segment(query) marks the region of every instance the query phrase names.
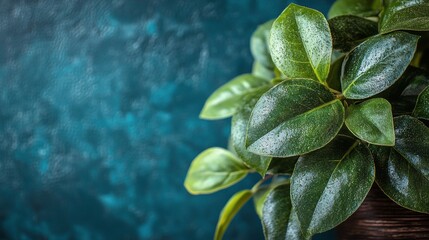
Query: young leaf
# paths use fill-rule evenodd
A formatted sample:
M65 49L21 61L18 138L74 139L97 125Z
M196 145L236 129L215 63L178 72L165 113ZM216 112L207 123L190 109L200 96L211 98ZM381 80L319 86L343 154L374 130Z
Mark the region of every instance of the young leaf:
M319 150L300 157L296 165L291 180L291 191L292 205L296 209L298 218L305 236L309 237L316 233L320 233L333 228L342 222L354 213L362 203L370 189L373 183L375 175L375 169L372 157L367 147L352 138L344 137L338 137L325 147Z
M386 100L382 98L373 98L357 105L351 105L347 110L345 123L349 130L357 137L365 141L376 145L393 146L395 143L395 136L394 131L392 109L390 103Z
M333 41L333 45L334 49L338 49L346 53L359 44L365 39L378 33L378 28L377 23L360 17L349 15L344 15L333 18L328 21L331 30Z
M277 187L270 192L264 204L262 214L262 223L264 231L265 239L269 240L286 239L292 239L296 240L303 239L307 239L302 236L298 219L297 219L295 211L292 207L290 196L290 184L285 184Z
M254 153L267 156L284 157L294 156L306 153L322 147L332 140L340 129L344 121L344 108L341 102L334 97L326 87L315 81L308 79L290 79L282 82L271 89L263 95L256 104L252 112L248 125L246 144L248 150Z
M246 202L251 198L253 194L252 191L248 190L244 190L239 192L232 196L223 209L219 217L215 233L215 235L214 239L217 240L221 240L223 236L231 221Z
M385 33L398 30L425 31L429 31L429 0L392 0L387 3L381 16L380 27L380 32Z
M321 82L325 82L328 75L330 62L332 51L332 40L328 24L322 13L315 10L293 4L290 4L274 22L271 30L270 45L271 55L275 64L282 73L289 78L310 78Z
M268 82L264 79L259 78L250 74L244 74L235 78L229 82L225 84L219 88L208 98L200 115L201 118L206 119L220 119L232 116L241 105L242 104L241 99L242 97L260 87L268 84Z
M394 118L396 138L396 145L392 148L371 146L371 150L376 160L377 172L377 182L380 187L387 196L400 205L411 210L420 212L429 213L429 152L428 147L429 141L429 129L420 121L410 116L401 116Z
M190 194L205 194L212 193L230 186L244 178L247 174L249 170L244 166L243 162L227 150L219 148L211 148L204 151L193 160L187 174L184 185Z
M333 62L330 68L330 70L327 81L327 85L332 89L339 91L341 91L341 80L340 82L341 76L341 72L342 64L344 60L345 57L343 56L341 57L340 57Z
M420 94L418 97L416 105L413 112L413 115L419 118L429 120L429 87L425 87L427 88L422 92Z
M255 209L256 212L259 217L262 218L262 212L264 204L268 196L268 195L272 189L272 187L270 186L265 186L260 188L254 193L253 197Z
M271 27L274 21L275 20L271 20L259 26L253 34L251 38L250 45L251 52L255 60L261 64L263 66L269 69L273 69L274 68L274 64L271 58L271 56L269 50L268 41L270 34Z
M365 99L381 92L394 84L404 72L411 61L417 46L418 36L403 32L396 32L385 35L378 35L370 38L354 49L351 53L347 55L344 61L341 81L342 85L342 91L345 97L351 99Z
M379 10L378 10L381 5L381 1L379 0L337 0L332 6L328 14L329 18L333 18L337 16L344 15L356 15L364 17L376 15L377 14Z
M244 103L242 108L234 115L232 119L231 132L231 137L232 145L234 149L238 156L242 159L245 164L254 169L263 176L264 176L269 166L271 161L271 157L262 157L248 151L245 146L247 125L253 108L260 97L264 93L270 88L262 87L259 90L252 93L245 97L243 100Z

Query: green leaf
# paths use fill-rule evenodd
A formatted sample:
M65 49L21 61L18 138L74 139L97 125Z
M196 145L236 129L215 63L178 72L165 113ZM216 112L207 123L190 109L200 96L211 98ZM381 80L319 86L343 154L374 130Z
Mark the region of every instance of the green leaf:
M274 22L271 30L270 45L271 55L276 66L287 78L310 78L321 82L325 82L328 75L330 62L332 51L332 41L329 26L323 14L315 10L293 4L290 4Z
M297 218L296 213L292 207L290 196L290 184L286 184L277 187L270 192L265 202L263 209L262 223L264 231L265 239L269 240L286 239L296 240L301 239L305 239L302 235L300 229L300 224Z
M418 97L416 105L413 112L413 115L419 118L429 120L429 87L426 87L426 88Z
M232 116L236 111L242 104L241 99L242 97L260 87L269 84L266 80L254 76L250 74L243 74L233 79L219 88L208 98L200 115L201 118L206 119L220 119Z
M268 80L275 78L275 75L274 70L269 69L265 67L261 64L259 62L255 61L253 64L252 71L252 75L254 75L254 76Z
M227 203L220 214L215 233L215 235L214 239L217 240L221 240L223 236L231 221L246 202L251 198L253 194L252 191L248 190L244 190L239 192L232 196L232 197Z
M428 85L429 87L429 74L428 72L418 68L413 67L409 67L406 72L405 72L403 77L407 79L405 81L409 83L407 87L402 91L401 95L404 96L418 96Z
M187 174L184 185L188 191L193 194L205 194L212 193L230 186L236 183L245 177L249 171L242 161L226 150L221 148L210 148L198 155L192 162Z
M380 32L385 33L398 30L427 31L429 31L429 0L392 0L387 3L381 16L380 27Z
M231 137L232 145L234 149L238 156L242 159L245 164L254 169L263 176L264 176L269 166L271 161L271 157L262 157L248 151L245 146L247 125L253 108L260 97L264 93L270 88L267 87L262 87L258 90L247 96L243 99L244 104L242 108L234 115L232 119L231 132Z
M329 25L331 30L333 41L333 45L334 49L338 49L344 52L348 52L367 38L374 35L378 34L378 27L377 23L360 17L349 15L345 15L343 16L339 16L329 20Z
M344 56L339 58L332 63L327 81L327 85L332 89L339 91L341 91L341 72L342 64L344 60L345 57Z
M246 145L248 150L259 155L281 157L287 157L299 155L310 152L322 147L332 140L340 129L344 121L344 108L341 102L334 97L326 87L315 81L308 79L292 79L286 80L272 88L261 97L253 109L248 126Z
M364 17L370 16L374 16L380 11L378 10L381 5L381 1L379 0L337 0L332 6L328 14L329 18L333 18L337 16L344 15L356 15Z
M395 124L396 143L393 148L370 146L376 160L377 172L377 182L380 187L387 196L400 205L411 210L420 212L429 213L429 129L420 121L410 116L402 116L394 118Z
M365 99L379 93L393 85L402 75L411 61L417 46L418 36L403 32L396 32L385 35L378 35L370 38L355 48L351 53L347 55L344 61L341 81L342 85L342 90L345 97L351 99Z
M293 207L296 209L298 218L305 236L309 237L316 233L320 233L333 228L345 220L357 210L365 198L373 183L375 175L375 168L371 154L366 146L351 138L345 137L338 137L325 147L319 150L300 157L296 165L291 180L291 195Z
M267 173L273 175L285 174L290 175L292 174L296 163L298 159L298 155L294 157L284 158L272 158Z
M376 145L393 146L395 143L395 138L393 122L392 108L389 102L382 98L374 98L361 103L357 105L351 105L347 110L345 123L349 130L357 137L365 141Z
M255 209L256 212L259 217L262 218L262 212L265 200L267 199L268 195L272 189L272 187L268 185L269 186L264 186L260 188L254 193L253 197Z
M261 64L263 66L269 69L273 69L274 68L274 64L271 58L271 57L268 44L270 35L270 31L274 20L271 20L259 26L253 34L251 38L250 45L251 52L255 60Z

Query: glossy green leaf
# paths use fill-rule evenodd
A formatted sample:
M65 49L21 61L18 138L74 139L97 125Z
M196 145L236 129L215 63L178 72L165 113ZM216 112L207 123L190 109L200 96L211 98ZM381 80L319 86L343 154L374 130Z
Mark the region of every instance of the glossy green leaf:
M333 228L345 220L357 210L365 198L373 183L375 175L375 168L371 154L366 146L351 138L345 137L338 137L325 147L319 150L300 157L297 163L291 179L291 195L293 207L296 209L301 228L307 237L326 231Z
M187 174L185 181L185 186L188 191L193 194L208 194L228 187L243 179L247 174L249 170L243 163L243 162L227 150L220 148L210 148L198 155L192 162Z
M371 16L375 16L378 12L381 5L381 1L379 0L337 0L331 7L328 14L329 18L333 18L337 16L346 15L355 15L364 17Z
M271 57L268 44L269 40L271 27L274 21L275 20L271 20L259 26L253 34L251 38L250 45L251 52L255 60L261 64L263 66L269 69L273 69L274 68L274 64L271 58Z
M408 83L406 87L402 92L401 95L404 96L418 96L425 88L429 86L429 72L426 71L418 68L413 67L409 67L405 73L404 73L403 77L407 78L404 80Z
M329 25L331 30L333 41L333 45L334 49L338 49L344 52L347 52L365 40L365 39L378 33L378 27L377 23L360 17L349 15L345 15L343 16L339 16L329 20Z
M349 130L357 137L365 141L376 145L393 146L395 143L395 138L393 122L392 108L389 102L382 98L374 98L356 105L348 106L345 123Z
M387 3L381 16L380 25L380 32L385 33L397 30L427 31L429 31L429 0L392 0Z
M364 99L375 95L390 87L399 79L406 69L411 61L417 46L418 36L403 32L396 32L385 35L378 35L370 38L358 46L348 55L344 61L341 81L342 85L342 90L345 97L351 99Z
M254 75L254 76L268 80L275 78L275 75L274 70L269 69L264 66L258 62L256 60L253 64L252 71L252 75Z
M231 137L232 145L234 149L238 156L242 159L245 164L254 169L263 176L264 176L269 166L271 161L271 157L262 157L248 151L245 146L247 125L253 108L260 97L264 93L270 88L267 87L263 87L258 90L247 96L243 99L243 107L234 115L232 119L231 132Z
M328 75L330 62L332 51L332 41L328 23L321 12L294 4L290 4L274 22L271 30L270 45L271 55L276 66L287 78L310 78L321 82L325 82Z
M269 194L265 202L263 209L262 223L264 231L265 239L270 240L287 239L294 240L305 239L302 235L300 228L300 224L291 203L290 196L290 184L284 184L273 189Z
M326 87L315 81L307 79L291 79L282 82L271 89L261 97L255 106L249 121L246 141L247 149L252 152L260 155L280 157L287 157L299 155L309 152L322 147L332 140L340 129L344 121L344 108L341 102L334 97Z
M214 239L217 240L221 240L230 223L235 216L238 212L243 206L252 196L253 195L252 191L248 190L244 190L239 192L232 196L232 197L227 203L220 214L215 233L215 235Z
M242 104L241 99L242 97L260 87L268 84L267 80L248 74L244 74L237 77L225 84L219 88L208 98L200 115L201 118L206 119L220 119L232 116Z
M421 121L409 116L401 116L395 118L396 145L392 148L371 146L372 152L376 160L377 172L377 182L380 187L387 196L400 205L414 211L429 213L429 130Z
M413 115L419 118L429 120L429 87L426 87L426 88L418 97L415 108L414 107Z

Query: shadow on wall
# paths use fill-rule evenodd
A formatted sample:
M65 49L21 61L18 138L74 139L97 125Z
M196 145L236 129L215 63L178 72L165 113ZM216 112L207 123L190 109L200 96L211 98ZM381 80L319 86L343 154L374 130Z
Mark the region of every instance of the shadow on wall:
M278 15L290 1L240 0L117 0L113 1L55 0L25 1L3 0L0 12L0 219L1 226L0 238L9 239L211 239L221 207L233 192L251 185L257 177L244 181L234 188L209 196L191 197L182 186L189 163L203 149L213 146L225 147L229 129L229 120L213 122L198 120L198 114L205 100L213 90L234 76L249 71L252 62L248 45L250 35L257 25ZM236 218L224 239L262 239L261 227L252 206L248 205ZM317 8L326 12L332 0L320 1L294 1L300 4Z

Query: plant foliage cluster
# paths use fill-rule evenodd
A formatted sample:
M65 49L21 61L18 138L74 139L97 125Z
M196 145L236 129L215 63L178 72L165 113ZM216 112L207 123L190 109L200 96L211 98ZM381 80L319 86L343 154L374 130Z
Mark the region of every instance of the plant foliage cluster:
M246 202L253 198L256 211L261 220L266 239L308 239L315 234L330 230L345 220L357 210L375 182L389 198L401 206L418 212L429 213L429 33L429 0L337 0L329 10L329 21L319 11L293 4L289 5L278 18L260 25L251 38L251 51L255 60L251 74L240 75L219 88L208 99L201 113L203 119L219 119L232 117L230 142L228 150L220 148L210 148L198 155L191 164L184 185L191 194L207 194L229 187L244 178L248 173L257 172L263 177L253 188L238 192L229 200L220 215L214 239L221 239L233 217Z

